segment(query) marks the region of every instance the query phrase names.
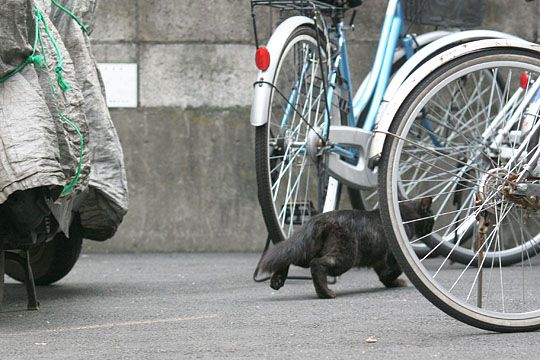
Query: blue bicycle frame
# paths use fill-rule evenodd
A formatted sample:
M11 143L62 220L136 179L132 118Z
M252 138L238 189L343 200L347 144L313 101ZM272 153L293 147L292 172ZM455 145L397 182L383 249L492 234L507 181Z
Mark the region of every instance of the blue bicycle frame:
M390 0L387 9L373 66L368 78L359 89L361 95L356 103L353 103L352 82L350 73L348 53L346 39L344 32L345 27L343 21L339 22L333 35L336 36L339 51L329 76L329 83L326 103L331 104L336 83L338 68L348 93L348 114L347 125L357 128L360 114L370 105L367 116L361 127L368 132L374 128L378 111L391 74L395 51L398 45L398 40L405 35L404 6L402 0ZM356 156L355 152L336 145L332 150L348 158L352 158ZM412 42L404 42L408 57L412 54ZM325 113L325 137L330 125L329 113Z
M350 72L348 51L346 41L344 20L340 21L330 35L338 46L338 51L327 80L326 104L330 105L325 112L322 136L327 137L330 124L330 114L328 110L331 106L338 77L338 70L347 92L348 102L348 111L347 126L357 127L360 114L370 105L367 116L361 127L368 132L374 128L378 111L391 74L395 51L398 45L398 40L405 35L404 18L404 6L402 0L390 0L386 12L373 66L368 78L362 85L359 90L361 94L358 101L354 103L352 90L352 82ZM293 105L298 95L299 87L311 66L309 62L304 62L300 75L289 97L287 106L285 110L281 124L281 128L285 127L293 110ZM331 150L351 160L357 158L356 150L336 145ZM412 41L402 41L408 57L412 56Z

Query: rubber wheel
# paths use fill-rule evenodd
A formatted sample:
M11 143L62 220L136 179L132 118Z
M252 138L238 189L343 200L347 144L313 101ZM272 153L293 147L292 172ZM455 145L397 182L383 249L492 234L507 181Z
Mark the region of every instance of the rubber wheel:
M513 106L511 97L523 90L521 99L531 98L534 93L530 88L539 81L540 57L538 53L517 49L500 48L480 51L460 57L436 69L413 89L396 115L389 130L394 136L387 136L380 164L379 181L381 192L381 214L392 251L408 278L425 297L447 314L469 325L488 330L502 332L532 331L540 329L540 302L537 297L539 258L534 256L539 252L540 220L534 216L524 214L536 205L532 202L526 205L506 188L515 175L521 172L525 163L522 156L514 165L510 162L521 140L526 138L519 121L527 112L519 109L520 99ZM435 222L432 233L420 240L445 250L442 257L427 259L415 254L411 243L419 240L409 235L399 210L399 203L428 196L433 198L432 218ZM439 107L438 116L429 116L429 107L434 105L443 100L446 107ZM468 106L453 105L448 99L457 94ZM475 248L468 248L461 246L459 238L470 238ZM454 253L463 255L467 261L462 264L452 261ZM498 78L489 73L504 79L501 96L497 95ZM475 76L484 79L483 87L467 80ZM534 184L539 181L533 176L526 180ZM476 98L465 96L472 88ZM507 165L512 167L506 174L503 170ZM500 128L512 130L501 133ZM455 197L459 198L456 211ZM524 87L523 74L527 74ZM474 234L465 235L466 230Z
M35 284L42 286L49 285L58 281L67 275L74 266L78 259L81 252L82 244L82 238L80 228L72 224L70 231L70 238L67 238L62 232L55 235L54 239L30 250L31 263ZM11 261L6 259L5 268L6 274L17 281L24 282L24 271L18 262Z

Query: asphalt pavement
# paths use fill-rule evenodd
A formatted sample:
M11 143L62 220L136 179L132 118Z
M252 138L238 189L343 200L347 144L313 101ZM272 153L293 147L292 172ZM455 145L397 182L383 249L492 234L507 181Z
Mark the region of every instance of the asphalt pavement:
M385 290L372 270L352 270L341 277L333 287L337 294L336 300L318 300L310 281L288 281L280 291L273 291L267 283L259 284L253 282L251 278L258 254L151 254L95 255L83 255L70 274L56 285L37 288L41 307L39 311L25 311L26 298L23 286L7 278L4 312L0 314L0 359L175 359L194 358L217 359L224 358L331 359L535 359L540 357L539 333L497 334L473 328L452 319L434 307L411 285L405 288Z

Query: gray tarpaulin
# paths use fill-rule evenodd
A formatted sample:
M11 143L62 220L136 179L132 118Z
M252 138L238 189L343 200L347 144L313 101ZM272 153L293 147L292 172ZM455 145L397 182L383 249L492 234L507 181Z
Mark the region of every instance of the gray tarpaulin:
M48 0L0 0L0 78L4 77L25 61L32 52L36 35L36 6L44 16L44 22L39 23L42 43L35 54L45 55L45 67L41 68L36 64L30 64L17 74L0 84L0 205L12 192L39 187L49 187L53 190L55 203L50 205L62 228L67 231L71 210L79 211L84 237L99 240L105 240L113 235L127 210L127 186L121 146L107 109L102 86L95 62L90 50L90 42L77 23L66 13L55 6ZM84 21L91 23L96 0L68 1L58 1ZM82 154L82 170L79 178L73 189L60 197L61 190L74 179ZM70 86L64 93L60 87L57 69L58 61L57 48L62 57L62 80ZM74 123L84 138L84 146L81 154L79 132L64 119Z
M127 210L127 184L123 160L122 149L115 129L109 114L95 60L90 49L90 40L80 27L68 14L54 5L51 9L50 17L60 34L74 64L78 83L81 84L84 97L84 111L89 125L91 142L89 146L92 157L92 170L90 174L89 192L80 209L83 232L87 238L104 239L110 237L122 219ZM93 16L97 0L56 0L63 6L71 11L82 20L85 25L93 24Z

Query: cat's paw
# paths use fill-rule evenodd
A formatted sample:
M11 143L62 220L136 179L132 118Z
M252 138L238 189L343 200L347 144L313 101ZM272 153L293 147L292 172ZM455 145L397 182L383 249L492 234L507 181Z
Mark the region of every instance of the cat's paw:
M321 299L332 299L336 297L336 295L334 291L327 289L329 290L323 291L319 291L317 292L317 296Z
M279 290L284 284L286 279L286 277L279 273L275 273L272 277L270 283L270 287L275 290Z
M407 287L407 283L406 280L399 278L392 281L386 282L384 284L387 288L406 287Z

